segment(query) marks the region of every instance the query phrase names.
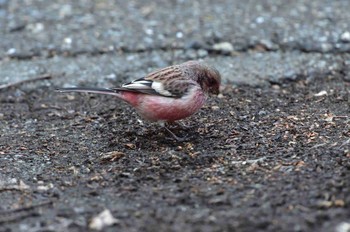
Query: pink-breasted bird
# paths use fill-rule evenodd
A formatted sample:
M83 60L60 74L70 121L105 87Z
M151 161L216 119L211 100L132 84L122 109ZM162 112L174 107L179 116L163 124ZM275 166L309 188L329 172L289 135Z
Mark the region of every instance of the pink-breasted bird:
M60 92L83 92L113 95L123 100L135 108L139 115L145 119L152 121L160 122L173 136L176 140L182 140L172 133L165 125L165 123L171 123L190 116L198 111L204 104L209 94L218 94L221 81L220 73L214 68L209 66L202 62L196 61L189 61L184 63L163 68L150 73L144 77L122 85L121 87L108 89L102 88L63 88L56 90Z

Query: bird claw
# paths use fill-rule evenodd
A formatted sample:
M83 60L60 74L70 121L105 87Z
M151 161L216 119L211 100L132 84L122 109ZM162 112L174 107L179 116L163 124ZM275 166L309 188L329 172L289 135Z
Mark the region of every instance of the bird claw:
M193 126L184 124L185 123L179 122L173 122L182 129L189 129L193 128Z

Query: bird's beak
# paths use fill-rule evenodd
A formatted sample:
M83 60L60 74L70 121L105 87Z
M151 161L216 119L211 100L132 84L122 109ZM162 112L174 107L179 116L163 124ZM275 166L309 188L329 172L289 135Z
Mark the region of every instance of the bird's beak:
M211 93L214 95L218 95L220 92L219 88L214 88L216 89L212 89Z

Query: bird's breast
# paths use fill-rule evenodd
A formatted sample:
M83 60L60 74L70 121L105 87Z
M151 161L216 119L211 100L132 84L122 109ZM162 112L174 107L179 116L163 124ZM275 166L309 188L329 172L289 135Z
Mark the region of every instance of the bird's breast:
M202 107L206 100L206 96L201 89L196 87L189 91L188 94L180 98L176 98L166 97L154 95L143 95L139 103L136 107L140 115L149 120L154 121L166 121L171 122L185 118L195 113Z

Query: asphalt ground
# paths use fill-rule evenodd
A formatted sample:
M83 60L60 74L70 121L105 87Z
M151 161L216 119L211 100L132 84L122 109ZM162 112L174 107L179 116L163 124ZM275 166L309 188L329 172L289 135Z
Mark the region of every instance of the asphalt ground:
M350 5L348 1L146 1L18 1L0 0L0 231L84 231L98 228L96 220L101 211L110 216L108 223L102 223L102 231L116 231L350 231L350 128L349 123ZM109 96L78 94L58 94L52 90L59 87L80 86L112 87L142 76L154 69L191 60L202 59L219 70L223 79L221 95L210 99L201 112L183 121L191 129L171 128L178 134L189 139L185 142L174 141L159 125L144 123L131 108Z

